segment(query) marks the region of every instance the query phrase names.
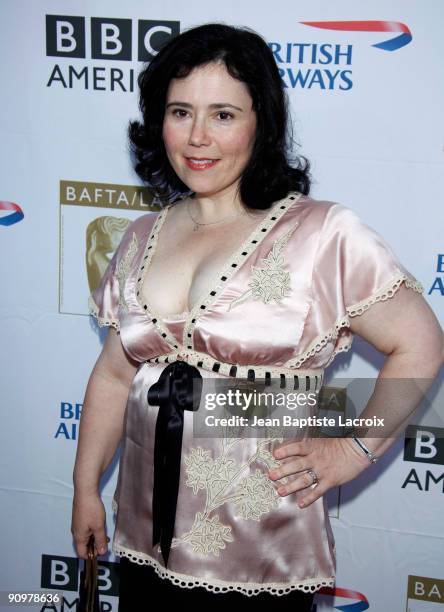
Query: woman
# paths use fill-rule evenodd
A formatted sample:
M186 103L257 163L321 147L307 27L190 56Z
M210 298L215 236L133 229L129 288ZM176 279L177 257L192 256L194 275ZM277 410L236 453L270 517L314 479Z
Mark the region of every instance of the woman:
M95 536L98 555L106 552L105 511L98 492L100 479L123 437L118 482L112 505L117 514L112 551L121 556L120 611L129 610L131 598L157 593L169 601L179 594L182 602L224 601L254 604L275 597L299 610L310 610L315 591L335 583L335 546L323 496L330 487L349 481L368 467L394 441L376 437L317 439L303 437L283 444L283 437L194 438L192 408L178 410L179 394L169 385L224 378L276 379L301 391L321 389L324 371L338 352L348 349L356 332L388 356L379 378L427 378L422 393L436 375L443 359L443 334L437 320L421 294L422 287L400 263L384 240L344 205L309 198L308 163L291 167L287 155L287 105L277 66L265 41L253 31L220 24L209 24L188 30L169 42L139 76L143 122L129 126L138 174L153 190L162 206L160 213L143 215L129 225L99 285L90 298L90 308L100 325L111 328L90 378L84 402L75 469L72 529L79 557L86 558L86 543L90 534ZM417 406L421 394L413 393L393 408L390 432L394 433ZM384 415L384 403L376 392L364 415ZM180 422L177 443L169 446L164 434L175 418Z

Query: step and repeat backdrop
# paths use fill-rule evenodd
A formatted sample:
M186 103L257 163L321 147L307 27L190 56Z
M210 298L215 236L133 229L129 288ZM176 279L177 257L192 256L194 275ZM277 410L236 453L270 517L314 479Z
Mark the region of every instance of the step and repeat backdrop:
M444 325L444 151L443 130L444 84L442 64L444 4L440 1L400 0L366 2L353 0L258 3L251 0L224 3L128 0L125 4L116 0L0 0L1 111L0 216L2 287L0 330L2 353L2 410L0 480L2 609L8 609L7 593L56 589L64 599L46 610L74 609L83 562L77 558L70 531L74 465L79 421L87 382L108 330L99 327L88 313L88 296L99 280L127 225L136 217L159 208L132 169L126 134L128 121L139 117L137 75L165 41L189 27L215 21L251 27L268 40L289 96L296 150L312 161L313 197L343 203L384 236L402 262L425 287L424 297ZM315 597L315 610L444 611L444 434L442 373L428 394L427 405L416 412L407 435L395 443L375 466L326 496L337 549L337 580L335 588L321 590ZM384 358L358 337L352 351L339 355L327 372L326 384L356 377L375 379ZM118 610L118 559L111 554L99 559L102 610ZM117 481L118 454L102 479L102 496L106 507L108 536L112 537L115 518L111 502Z

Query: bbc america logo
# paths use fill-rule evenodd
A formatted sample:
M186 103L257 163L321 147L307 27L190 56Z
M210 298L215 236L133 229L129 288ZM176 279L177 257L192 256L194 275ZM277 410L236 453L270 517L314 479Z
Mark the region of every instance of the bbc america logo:
M62 592L61 606L47 605L40 609L57 611L68 610L77 610L79 601L79 590L83 572L85 572L85 562L81 562L79 558L64 555L42 554L41 559L41 567L40 586L45 589L49 589L58 593ZM112 610L112 605L107 597L119 597L120 569L120 561L106 561L99 558L97 562L97 582L101 603L101 611Z
M418 465L412 467L402 483L401 488L412 488L418 491L429 492L434 491L438 494L444 493L444 472L441 467L444 465L444 428L421 425L414 425L412 424L407 427L405 432L404 453L404 461L409 462L431 464L435 466L434 468L421 469Z
M420 463L424 463L440 465L444 465L444 428L424 425L415 425L411 424L407 426L405 433L404 454L404 461L410 461Z
M135 55L138 61L145 62L151 60L166 42L180 33L180 21L136 20L124 18L112 18L92 17L88 19L82 16L46 15L46 56L57 57L76 58L121 61L131 61Z

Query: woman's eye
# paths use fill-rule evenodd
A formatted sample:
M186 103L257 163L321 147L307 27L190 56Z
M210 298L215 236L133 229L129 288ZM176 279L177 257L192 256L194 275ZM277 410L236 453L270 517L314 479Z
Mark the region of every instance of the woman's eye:
M226 122L228 120L232 120L234 116L230 113L225 111L220 111L216 114L219 116L222 116L222 121ZM174 109L172 112L173 115L179 118L180 118L184 117L187 113L188 112L183 109ZM182 114L177 114L180 113L184 113L184 115Z
M234 116L230 113L223 111L222 111L218 113L220 115L224 115L230 118L231 120L233 117Z

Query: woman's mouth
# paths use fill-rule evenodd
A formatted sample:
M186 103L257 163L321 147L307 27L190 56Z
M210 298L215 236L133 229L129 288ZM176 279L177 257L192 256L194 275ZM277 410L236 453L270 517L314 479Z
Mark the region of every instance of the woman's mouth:
M185 157L186 163L189 168L195 170L204 170L213 167L220 159L207 159L189 158Z

